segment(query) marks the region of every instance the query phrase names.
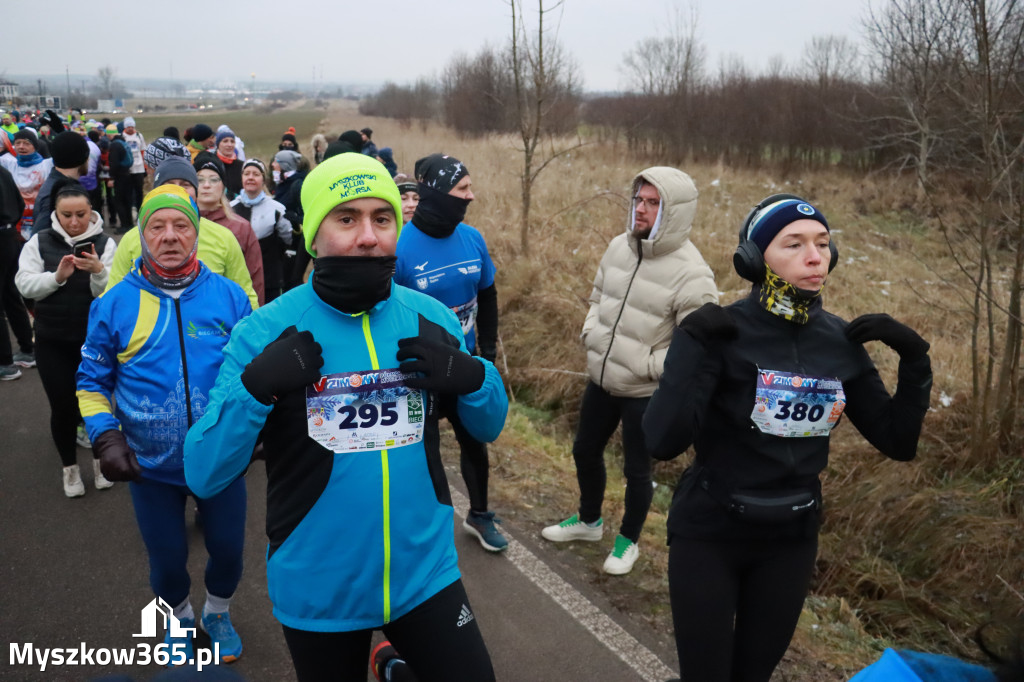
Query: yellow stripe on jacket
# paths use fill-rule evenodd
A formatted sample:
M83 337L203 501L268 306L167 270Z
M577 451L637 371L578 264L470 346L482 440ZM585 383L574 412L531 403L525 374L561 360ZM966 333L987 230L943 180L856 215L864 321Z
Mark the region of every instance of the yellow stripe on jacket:
M129 341L125 349L117 355L118 362L123 365L133 358L142 348L151 335L158 319L160 310L160 299L152 293L139 289L140 299L137 319Z

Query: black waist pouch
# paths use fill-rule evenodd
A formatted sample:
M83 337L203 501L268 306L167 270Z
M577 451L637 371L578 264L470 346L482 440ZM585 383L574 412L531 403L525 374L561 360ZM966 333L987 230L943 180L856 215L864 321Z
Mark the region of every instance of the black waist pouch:
M737 519L752 523L773 524L793 521L818 508L818 500L812 492L807 490L792 490L788 491L736 491L729 496L729 510Z
M754 524L776 524L792 522L820 508L820 500L815 490L806 489L752 490L735 489L723 483L720 476L707 469L702 469L697 472L699 486L721 505L726 508L735 519Z

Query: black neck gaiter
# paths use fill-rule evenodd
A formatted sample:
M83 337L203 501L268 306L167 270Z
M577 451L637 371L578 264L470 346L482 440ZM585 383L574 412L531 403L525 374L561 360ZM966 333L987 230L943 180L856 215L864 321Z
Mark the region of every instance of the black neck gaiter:
M367 311L390 295L392 278L395 270L396 256L327 256L315 258L312 279L312 285L315 293L326 303L345 314L354 315Z
M443 238L452 234L459 223L463 221L470 200L463 199L435 189L419 182L418 189L420 199L411 222L428 236L435 238Z

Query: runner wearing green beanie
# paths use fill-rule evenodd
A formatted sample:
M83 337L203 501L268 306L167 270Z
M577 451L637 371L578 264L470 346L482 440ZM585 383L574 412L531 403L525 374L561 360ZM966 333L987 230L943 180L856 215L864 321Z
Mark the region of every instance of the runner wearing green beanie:
M319 165L308 175L302 186L301 201L305 216L303 227L306 250L315 258L317 254L312 244L315 236L325 216L337 205L356 199L371 197L387 201L394 209L399 232L401 228L401 196L390 174L382 164L371 157L355 153L345 153L330 158Z
M195 201L181 188L175 185L163 185L150 191L143 200L141 213L137 218L143 232L149 218L154 212L163 208L173 208L185 214L198 232L199 226L199 212Z
M138 216L141 247L141 263L140 272L151 284L166 289L183 289L196 279L201 269L197 258L199 221L199 211L194 199L181 187L168 184L153 189L144 199ZM172 209L183 214L195 230L193 235L168 237L147 229L152 218L162 209Z
M493 442L504 424L508 402L500 375L491 362L468 354L460 321L445 303L393 282L401 207L397 187L382 164L361 154L343 153L322 163L304 179L301 194L307 251L315 257L311 278L250 315L233 330L207 410L189 432L184 455L187 487L201 498L225 490L248 468L256 442L262 438L267 465L269 548L267 554L267 584L299 680L365 679L372 631L378 629L395 642L416 679L495 681L493 666L459 573L453 533L453 513L441 458L436 404L447 404L460 414L472 439Z

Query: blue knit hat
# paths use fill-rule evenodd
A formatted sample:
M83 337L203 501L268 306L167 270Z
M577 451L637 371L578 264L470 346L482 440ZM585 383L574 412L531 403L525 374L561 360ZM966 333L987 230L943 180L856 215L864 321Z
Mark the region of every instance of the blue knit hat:
M215 140L215 146L219 146L221 141L226 138L230 138L235 139L236 137L234 133L230 128L226 128L225 126L221 126L218 130Z
M763 254L767 247L778 233L791 223L803 219L815 220L829 230L829 226L823 214L809 203L801 199L783 199L765 207L751 220L747 233L747 238L755 244Z

